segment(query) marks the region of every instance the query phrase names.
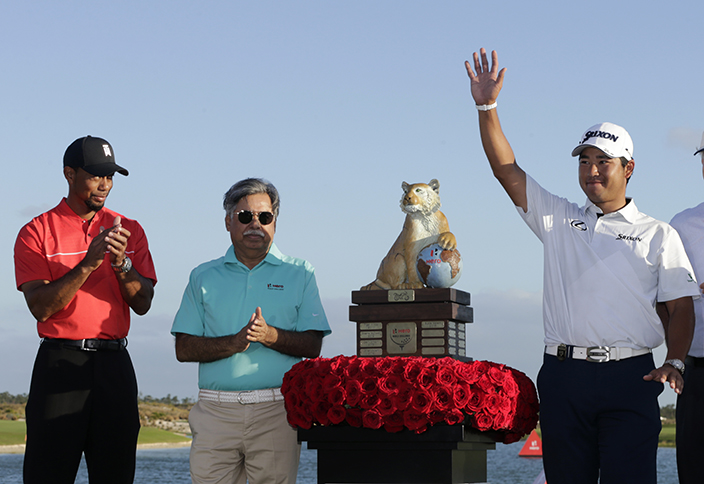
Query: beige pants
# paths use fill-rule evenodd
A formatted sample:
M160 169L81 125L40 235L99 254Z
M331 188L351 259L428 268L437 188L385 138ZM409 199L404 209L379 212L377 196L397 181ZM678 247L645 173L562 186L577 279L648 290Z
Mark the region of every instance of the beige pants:
M297 440L296 431L287 423L284 402L276 402L245 405L237 403L221 403L199 400L189 413L189 423L194 437L190 453L190 470L193 484L243 484L248 480L250 484L295 484L301 447Z

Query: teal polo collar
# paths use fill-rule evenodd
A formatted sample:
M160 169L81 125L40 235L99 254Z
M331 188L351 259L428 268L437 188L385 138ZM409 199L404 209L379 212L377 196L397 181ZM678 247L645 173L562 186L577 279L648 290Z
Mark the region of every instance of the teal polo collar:
M269 251L263 261L258 264L257 267L263 263L267 263L273 265L280 265L283 263L283 259L284 255L280 252L277 246L273 242L269 250ZM235 264L240 266L249 270L245 265L238 260L235 254L234 247L233 245L230 245L225 255L224 260L224 264Z

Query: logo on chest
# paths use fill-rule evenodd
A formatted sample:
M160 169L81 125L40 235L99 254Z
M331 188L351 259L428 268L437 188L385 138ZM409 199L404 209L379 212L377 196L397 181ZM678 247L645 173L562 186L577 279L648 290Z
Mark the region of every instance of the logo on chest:
M642 237L633 236L621 234L617 234L616 240L630 241L635 242L642 242Z
M570 225L575 229L581 231L586 231L587 229L586 223L580 220L574 219L570 221Z
M267 289L270 290L284 291L284 286L281 284L276 284L268 283L267 285Z

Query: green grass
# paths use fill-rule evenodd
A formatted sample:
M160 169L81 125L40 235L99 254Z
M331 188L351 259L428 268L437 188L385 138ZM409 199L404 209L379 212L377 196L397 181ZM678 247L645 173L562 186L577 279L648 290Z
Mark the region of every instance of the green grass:
M23 421L0 420L0 445L10 445L25 444L25 422Z
M138 444L161 443L174 443L190 441L189 438L160 429L152 427L142 427L138 439Z
M0 445L16 445L25 443L25 435L26 429L24 421L18 421L0 420ZM138 439L138 444L163 443L172 443L185 442L190 440L189 438L156 428L150 427L142 427Z

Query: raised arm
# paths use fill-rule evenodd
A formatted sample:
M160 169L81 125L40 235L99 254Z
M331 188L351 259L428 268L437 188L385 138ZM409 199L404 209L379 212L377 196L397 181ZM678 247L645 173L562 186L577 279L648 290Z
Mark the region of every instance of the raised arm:
M492 63L490 68L486 53L486 49L482 48L479 54L473 53L474 72L468 60L464 63L470 80L471 93L477 106L482 106L484 110L478 110L480 133L483 147L493 172L515 205L527 212L526 181L525 172L517 165L513 151L501 128L496 108L486 108L495 103L501 90L506 69L498 70L498 57L496 51L492 51Z

